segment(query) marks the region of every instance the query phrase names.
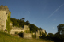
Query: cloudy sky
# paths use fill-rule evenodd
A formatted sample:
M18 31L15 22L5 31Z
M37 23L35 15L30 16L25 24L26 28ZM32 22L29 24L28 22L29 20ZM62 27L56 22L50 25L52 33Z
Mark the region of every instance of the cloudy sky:
M38 27L42 27L41 28L47 31L47 33L56 33L57 31L57 26L60 24L64 24L64 0L0 0L0 7L1 5L6 6L4 5L8 6L9 9L11 13L11 18L15 18L20 19L21 18L25 18L25 22L26 20L30 20L28 21L32 24L34 24Z

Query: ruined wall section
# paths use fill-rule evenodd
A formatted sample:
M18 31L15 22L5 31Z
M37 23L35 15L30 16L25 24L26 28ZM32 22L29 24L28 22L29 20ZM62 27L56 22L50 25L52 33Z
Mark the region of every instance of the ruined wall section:
M7 18L6 11L0 11L0 30L5 30L6 28L6 20Z
M27 39L32 39L32 34L30 33L24 33L24 38Z
M10 14L8 13L10 12L8 7L6 6L1 5L0 7L0 11L6 11L6 14Z
M8 19L7 20L8 15L10 12L7 6L5 6L1 5L0 8L0 30L6 30L6 22Z
M36 39L39 39L39 36L42 36L42 33L45 33L45 30L43 28L42 30L38 30L31 35L36 35Z
M30 30L28 25L24 25L24 32L26 33L30 33Z
M13 28L13 25L11 31L10 29L10 34L15 34L15 32L21 33L19 32L29 33L30 30L28 25L24 25L24 28L20 27L18 27L14 26ZM11 23L10 25L12 25Z
M10 29L10 34L15 34L15 32L20 33L20 32L24 32L24 29L20 27L14 27L16 26L12 27L11 31Z

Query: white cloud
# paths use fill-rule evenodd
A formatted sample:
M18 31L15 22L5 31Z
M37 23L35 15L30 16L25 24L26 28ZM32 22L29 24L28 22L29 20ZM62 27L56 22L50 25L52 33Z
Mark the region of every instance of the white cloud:
M54 26L53 29L55 29Z
M53 19L53 21L56 21L56 19Z
M64 4L63 4L59 6L53 13L48 16L48 18L52 17L54 13L58 11Z

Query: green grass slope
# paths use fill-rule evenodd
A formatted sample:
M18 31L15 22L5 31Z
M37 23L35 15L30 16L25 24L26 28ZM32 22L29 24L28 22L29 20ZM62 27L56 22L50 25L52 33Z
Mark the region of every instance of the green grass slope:
M34 39L24 39L16 36L12 36L4 32L0 32L0 42L53 42L51 41L47 41Z

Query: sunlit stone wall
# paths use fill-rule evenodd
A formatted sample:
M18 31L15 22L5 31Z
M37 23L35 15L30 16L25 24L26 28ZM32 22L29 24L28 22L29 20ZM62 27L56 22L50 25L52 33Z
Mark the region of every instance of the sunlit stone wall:
M6 20L7 18L6 11L0 11L0 30L5 30L6 28Z
M5 6L1 5L0 8L0 30L6 30L6 23L7 17L10 11L9 10L7 6Z

